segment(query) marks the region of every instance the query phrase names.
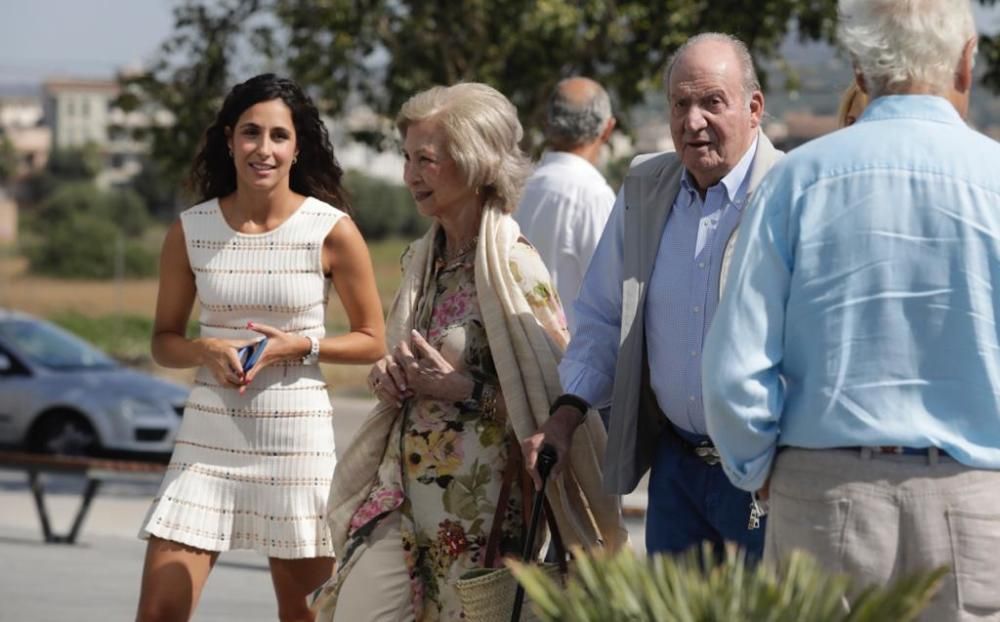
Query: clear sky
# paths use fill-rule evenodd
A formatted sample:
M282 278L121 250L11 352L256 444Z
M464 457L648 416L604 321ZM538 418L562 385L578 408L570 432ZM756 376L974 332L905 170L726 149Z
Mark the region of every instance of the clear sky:
M149 60L163 40L169 35L173 25L172 10L178 0L0 0L0 84L38 82L48 76L73 75L111 78L117 68ZM988 33L1000 30L1000 6L985 10L975 4L979 29Z
M0 83L36 82L48 76L75 75L111 78L117 68L149 60L172 29L174 0L0 0Z

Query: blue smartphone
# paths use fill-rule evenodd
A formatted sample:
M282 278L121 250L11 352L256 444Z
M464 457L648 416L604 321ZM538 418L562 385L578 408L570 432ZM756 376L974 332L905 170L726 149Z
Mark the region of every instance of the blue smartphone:
M248 372L256 363L263 352L266 346L268 340L266 337L255 343L237 349L237 353L244 373Z

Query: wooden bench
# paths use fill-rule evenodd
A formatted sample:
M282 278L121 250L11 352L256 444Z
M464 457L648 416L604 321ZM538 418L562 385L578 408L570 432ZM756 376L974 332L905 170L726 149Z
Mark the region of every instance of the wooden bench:
M74 544L90 506L104 481L160 481L166 468L165 464L127 460L61 456L9 451L0 451L0 469L27 471L28 481L38 513L45 542L56 544ZM86 481L80 504L69 531L65 534L57 534L53 532L45 499L45 488L43 474L64 474L82 476Z

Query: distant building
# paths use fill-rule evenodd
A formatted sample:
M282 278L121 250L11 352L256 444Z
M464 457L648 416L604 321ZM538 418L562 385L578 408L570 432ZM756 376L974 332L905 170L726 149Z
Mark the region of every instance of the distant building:
M0 134L9 139L18 156L19 166L15 176L19 177L41 169L45 166L51 146L51 134L48 127L43 125L44 117L41 97L29 95L0 95Z
M44 123L51 129L51 144L53 149L65 149L80 148L88 144L97 145L105 159L104 170L98 175L97 184L105 186L125 183L141 170L143 158L148 151L148 145L134 138L134 130L148 126L154 121L159 124L170 124L173 116L164 111L153 115L143 111L127 113L114 105L120 89L117 82L109 80L75 79L50 79L43 84Z
M38 96L22 95L12 95L10 96L0 96L0 128L7 130L19 128L30 128L42 124L44 114L41 100Z
M395 135L394 124L389 119L380 116L365 105L355 105L342 117L336 119L324 118L337 160L344 170L356 170L370 176L382 179L391 183L402 184L404 160L397 149L379 150L353 138L353 133L365 133Z
M15 177L19 178L41 170L47 165L51 147L51 133L50 128L43 126L34 126L32 127L22 127L4 128L3 133L11 142L18 156L19 164Z
M45 121L52 131L52 145L57 150L81 148L90 142L104 148L109 142L110 112L120 89L116 82L108 80L76 79L50 79L43 84L43 104Z

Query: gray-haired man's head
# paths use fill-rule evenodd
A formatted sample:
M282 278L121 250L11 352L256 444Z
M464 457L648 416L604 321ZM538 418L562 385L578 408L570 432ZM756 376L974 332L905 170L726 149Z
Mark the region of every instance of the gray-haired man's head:
M568 151L594 142L602 137L612 116L611 102L608 94L600 84L587 78L575 77L562 80L557 85L549 102L545 134L548 143L553 149Z
M968 62L970 72L977 44L975 22L969 0L838 0L838 37L853 59L860 83L870 96L924 92L945 95L954 89L957 76L964 70L962 63Z

